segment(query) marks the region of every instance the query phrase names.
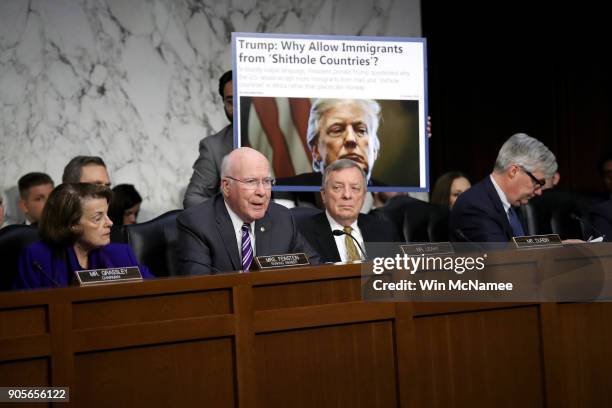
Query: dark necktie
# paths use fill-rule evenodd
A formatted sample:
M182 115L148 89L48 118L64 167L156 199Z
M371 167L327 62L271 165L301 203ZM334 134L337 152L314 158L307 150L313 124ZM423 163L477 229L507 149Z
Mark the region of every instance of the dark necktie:
M250 224L244 223L242 227L242 246L241 244L242 252L242 268L246 273L249 269L253 260L253 253L249 231L250 231Z
M523 228L515 210L513 207L510 207L508 211L508 216L510 225L513 231L513 236L515 237L520 236L524 236L525 234Z

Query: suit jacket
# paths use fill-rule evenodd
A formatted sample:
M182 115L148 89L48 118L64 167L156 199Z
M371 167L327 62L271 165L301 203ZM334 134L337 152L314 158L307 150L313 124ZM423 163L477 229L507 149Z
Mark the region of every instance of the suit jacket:
M177 217L178 237L177 250L179 275L203 274L230 271L238 271L242 269L242 264L235 232L222 195L218 193L214 198L185 210ZM305 252L313 265L319 263L319 256L310 247L300 234L288 209L277 204L270 202L264 217L255 222L255 234L256 256Z
M319 254L321 258L321 262L340 262L341 258L328 220L324 211L302 220L299 225L300 231L310 244ZM364 243L373 242L400 242L401 240L394 226L389 220L380 218L369 214L360 214L357 221L360 230L363 237Z
M59 248L54 248L43 242L39 241L25 248L19 260L19 274L14 285L15 289L25 289L47 287L60 287L67 286L75 279L74 272L83 269L80 265L72 246ZM132 250L127 244L111 244L91 250L88 256L88 269L135 266L139 266L143 278L154 278L145 266L140 266Z
M183 204L185 208L191 207L204 201L218 193L220 186L221 162L224 156L230 153L233 148L233 127L231 123L219 132L211 136L201 139L199 146L199 156L193 166L193 173L185 193Z
M456 231L460 230L472 242L508 242L513 236L513 232L498 194L489 176L476 184L459 196L451 211L449 229L450 241L466 241Z
M595 230L588 232L596 237L604 233L606 242L612 242L612 200L608 200L591 207L589 211L589 219Z

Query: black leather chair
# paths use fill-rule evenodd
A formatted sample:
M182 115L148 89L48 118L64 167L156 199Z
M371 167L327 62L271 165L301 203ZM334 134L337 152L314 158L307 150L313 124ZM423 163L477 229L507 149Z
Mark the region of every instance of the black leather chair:
M414 205L418 206L419 204L424 202L415 198L405 195L392 197L384 206L371 211L370 213L379 217L385 218L392 222L395 226L398 234L405 241L407 241L403 231L405 214L405 207L409 205Z
M376 215L384 217L388 219L398 228L398 232L406 242L441 242L448 241L448 227L449 211L447 207L429 203L409 196L397 196L390 199L385 206L376 210Z
M177 234L176 218L182 210L171 210L150 221L138 224L124 226L125 233L128 243L132 248L140 264L146 265L154 276L158 277L171 276L176 276L178 271L176 251L177 238Z
M0 275L0 290L10 290L17 275L18 271L18 263L21 253L25 247L39 239L38 234L38 228L26 225L10 225L0 229L0 257L2 264Z
M298 227L307 219L323 211L313 207L292 207L290 211Z
M416 202L408 203L405 207L404 213L403 230L403 234L406 242L441 242L448 241L448 229L449 211L447 207L418 200Z
M585 227L574 215L584 218L586 214L587 205L588 200L576 194L560 191L550 190L544 192L541 196L537 196L533 198L525 205L521 207L522 215L525 219L525 223L527 227L525 232L529 235L558 234L561 239L584 239L585 235Z

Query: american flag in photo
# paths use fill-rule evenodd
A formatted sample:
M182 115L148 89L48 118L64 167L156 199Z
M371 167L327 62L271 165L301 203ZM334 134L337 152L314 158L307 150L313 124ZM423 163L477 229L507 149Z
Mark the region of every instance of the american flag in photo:
M272 165L273 172L275 177L288 177L303 173L312 172L312 156L308 146L306 137L311 100L307 98L265 97L252 97L248 115L248 139L251 147L263 153L269 160Z

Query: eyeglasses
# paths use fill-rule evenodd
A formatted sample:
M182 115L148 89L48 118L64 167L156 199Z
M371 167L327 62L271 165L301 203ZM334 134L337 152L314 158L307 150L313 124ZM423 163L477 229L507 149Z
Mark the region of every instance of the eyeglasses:
M246 189L254 190L257 189L260 184L267 190L272 188L275 183L275 179L271 177L267 177L262 179L251 178L245 179L240 179L229 176L226 176L226 178L243 183Z
M545 187L546 181L543 179L539 179L535 177L532 173L527 170L522 166L519 165L519 168L526 174L530 177L534 184L536 188L536 189Z

